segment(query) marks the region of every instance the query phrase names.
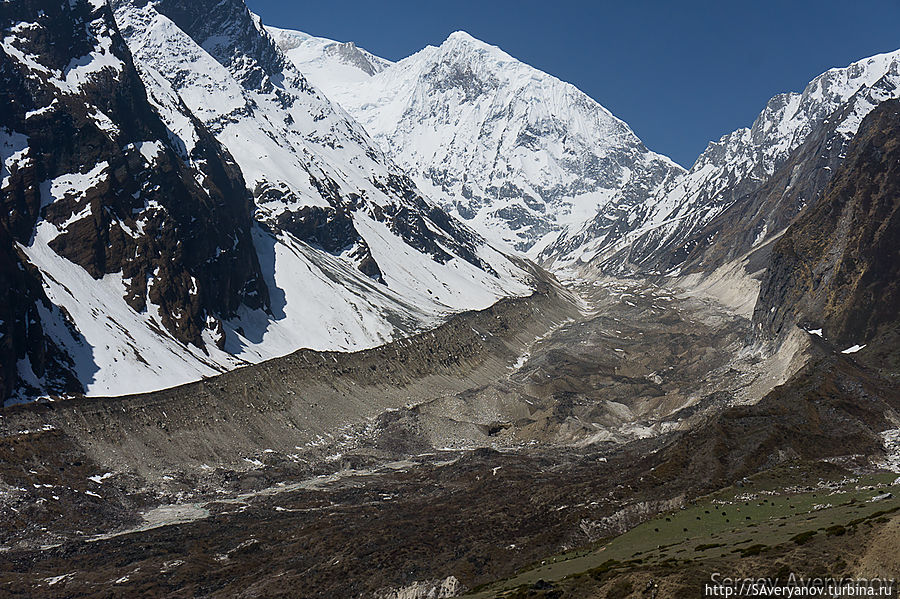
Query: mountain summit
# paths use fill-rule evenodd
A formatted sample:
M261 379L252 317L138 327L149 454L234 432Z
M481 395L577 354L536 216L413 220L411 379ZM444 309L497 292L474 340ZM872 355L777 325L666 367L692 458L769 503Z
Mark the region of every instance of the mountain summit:
M272 29L276 40L301 71L308 73L313 83L352 114L394 160L407 169L418 185L447 208L489 238L499 240L520 251L534 253L566 228L577 228L592 219L602 207L614 203L620 211L657 191L661 186L684 171L667 158L649 151L625 123L574 86L522 63L500 49L461 31L452 33L439 47L430 46L394 64L378 63L384 68L372 75L349 71L332 61L333 68L322 68L328 61L328 45L320 42L318 53L290 49L311 46L309 35Z
M0 281L11 303L0 308L1 398L135 393L168 387L305 348L355 351L435 326L452 313L489 306L504 296L529 294L528 274L424 195L404 172L384 156L359 124L313 86L288 60L241 0L179 2L31 0L3 4L0 73L5 110L0 111L0 204ZM349 45L333 55L375 73L380 66Z

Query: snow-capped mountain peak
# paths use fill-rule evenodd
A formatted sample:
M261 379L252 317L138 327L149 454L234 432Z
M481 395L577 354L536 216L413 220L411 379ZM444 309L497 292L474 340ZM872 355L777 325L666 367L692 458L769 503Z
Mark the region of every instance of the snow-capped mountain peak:
M481 41L477 39L466 32L462 30L457 30L448 35L446 42L474 43L482 45L488 45Z
M795 215L812 200L828 180L827 174L841 162L845 146L855 134L863 118L882 101L900 96L900 50L870 57L841 68L833 68L816 77L800 92L781 93L771 98L749 128L740 128L711 143L684 177L672 181L645 204L646 209L629 224L606 219L602 213L581 230L561 237L544 251L543 258L561 263L594 262L611 271L675 272L692 255L702 262L702 254L724 229L743 226L751 230L740 243L733 236L723 237L721 243L734 246L721 254L737 257L784 229ZM810 140L820 144L818 174L809 174L806 191L794 193L801 173L786 174L780 192L786 200L771 200L780 206L776 211L772 205L753 216L739 210L761 210L759 206L749 209L754 197L801 146ZM738 211L729 217L731 207Z
M499 47L481 40L462 30L453 32L437 47L429 45L422 51L427 52L437 48L441 53L441 57L451 60L481 60L494 61L503 64L510 64L519 62Z
M294 64L303 65L302 72L318 85L324 80L347 83L360 81L379 73L394 63L377 56L358 46L353 42L339 42L325 38L315 37L302 32L266 26L265 30L270 34L278 46Z
M440 46L429 46L369 77L350 77L321 53L315 56L286 50L288 55L317 86L354 116L392 159L406 169L422 189L485 236L523 252L535 252L562 231L591 220L603 206L638 203L683 169L664 157L649 151L624 122L572 85L517 60L505 52L462 31L453 32Z
M450 313L487 307L503 297L530 293L530 275L466 226L446 214L381 152L363 128L295 67L241 0L148 1L37 0L11 4L0 16L0 27L11 32L0 41L0 80L13 101L0 115L0 215L0 286L17 299L0 310L0 334L12 342L0 346L0 400L58 394L114 395L160 389L305 348L354 351L440 324ZM327 56L366 78L388 64L350 44L319 44Z

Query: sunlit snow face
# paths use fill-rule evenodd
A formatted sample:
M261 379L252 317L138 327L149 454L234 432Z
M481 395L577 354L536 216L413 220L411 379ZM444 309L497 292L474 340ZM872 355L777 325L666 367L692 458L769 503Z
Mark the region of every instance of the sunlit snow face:
M498 49L457 31L439 47L429 47L370 76L330 59L323 50L329 41L275 29L276 38L286 40L287 53L318 87L352 114L392 158L412 174L418 186L493 242L534 256L565 230L578 230L605 206L634 201L654 191L663 181L683 171L676 164L647 150L625 124L576 88L524 64Z
M181 160L197 187L209 194L213 185L206 175L210 133L224 146L223 160L235 162L257 204L253 207L252 242L272 304L267 312L246 301L232 315L209 314L199 347L176 340L164 324L166 318L181 319L181 312L164 313L151 298L140 311L125 301L133 282L120 271L96 278L51 250L51 243L69 223L43 221L25 255L45 276L47 297L71 317L80 338L67 337L61 310L43 315L45 328L70 355L89 396L145 391L170 386L307 347L325 350L357 350L434 326L456 311L488 307L502 297L530 293L528 277L505 256L438 210L372 142L365 130L286 61L239 2L219 6L226 15L182 26L160 12L165 3L137 6L122 2L115 15L151 104L167 128L167 138L129 143L122 149L151 170L162 160ZM282 219L309 207L342 212L354 235L347 247L326 248L281 229ZM81 195L110 179L109 164L102 163L46 181L41 195L44 200ZM75 87L99 72L115 75L117 66L107 55L115 32L96 30L96 53L75 61L67 76L50 73L58 81ZM26 136L3 130L0 134L3 179L28 161L30 148ZM375 73L388 64L350 45L332 47L332 57ZM123 229L130 236L143 236L146 217L165 207L135 196L142 209ZM119 125L97 110L89 118L113 140ZM74 201L73 220L91 219L92 204ZM361 261L377 262L377 278L363 272ZM215 248L214 259L235 250L229 242ZM236 19L213 33L209 26L219 18ZM198 282L191 278L189 292L197 294Z

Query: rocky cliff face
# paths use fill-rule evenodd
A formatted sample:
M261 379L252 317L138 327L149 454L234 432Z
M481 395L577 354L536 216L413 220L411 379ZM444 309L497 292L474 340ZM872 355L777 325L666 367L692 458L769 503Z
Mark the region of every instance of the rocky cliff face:
M866 117L849 148L843 164L833 177L821 200L804 212L775 244L753 317L756 330L767 337L783 336L795 325L819 332L827 340L841 347L866 344L880 335L896 332L900 302L900 160L900 101L892 100L882 104Z
M198 139L187 164L165 125L149 101L106 3L38 1L6 3L0 10L0 26L5 31L0 54L0 87L5 107L0 116L3 168L0 225L3 229L6 260L22 300L12 306L28 316L26 339L46 338L45 347L84 356L74 360L76 369L90 369L94 360L65 310L58 307L61 294L73 299L83 290L64 285L57 268L81 268L98 286L114 282L123 300L137 313L154 313L158 334L202 349L204 331L212 333L241 306L266 309L269 300L250 235L251 200L240 173L229 156L197 122ZM72 391L74 385L46 380L44 363L33 341L25 344L33 351L22 351L22 330L11 336L14 359L3 364L18 364L19 377L46 392ZM139 356L143 348L133 343L129 349ZM105 326L116 326L113 318Z
M79 381L71 372L72 362L45 328L53 327L53 321L66 323L65 315L53 306L41 287L39 273L21 258L17 247L4 226L0 228L0 397L6 398L14 394L21 386L30 385L36 380L41 381L45 389L58 394L75 394L83 390ZM77 334L69 329L70 336L75 338Z
M167 387L304 348L347 350L372 346L432 326L456 311L486 307L502 297L529 293L527 273L423 197L412 181L376 149L362 128L323 96L292 66L242 2L124 2L29 0L0 5L0 91L4 108L0 114L2 271L11 305L4 308L0 351L4 352L0 399L49 395L130 393Z

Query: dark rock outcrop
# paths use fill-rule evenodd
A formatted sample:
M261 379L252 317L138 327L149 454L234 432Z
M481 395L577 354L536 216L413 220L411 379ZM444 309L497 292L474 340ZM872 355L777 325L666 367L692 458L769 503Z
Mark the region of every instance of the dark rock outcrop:
M41 314L61 316L59 309L52 305L41 287L39 274L34 267L23 260L7 230L0 225L0 400L9 397L19 385L33 386L32 382L19 380L19 361L24 360L36 378L42 379L47 388L58 393L75 394L83 390L71 370L71 360L45 333ZM70 331L74 338L77 334Z
M175 339L202 347L201 332L243 304L256 309L268 306L268 295L250 234L252 202L240 172L229 155L195 118L193 124L199 138L187 157L152 105L107 5L84 1L25 0L0 6L0 26L8 36L0 56L0 134L25 141L24 158L10 161L0 194L0 232L7 294L15 294L10 323L27 319L28 327L8 325L0 399L11 393L14 364L28 355L36 376L54 344L49 340L39 349L41 315L34 310L35 301L51 306L41 291L41 277L51 276L35 267L23 268L15 247L43 243L97 280L110 273L122 273L126 302L139 313L155 303L164 326ZM72 390L71 376L46 391ZM65 175L80 183L53 187ZM38 226L47 227L38 240Z
M865 118L848 151L845 161L830 183L821 200L804 212L774 245L770 266L764 278L753 318L756 330L765 336L776 337L783 335L795 324L823 329L825 338L839 344L864 344L888 328L896 327L900 310L900 100L884 102Z

